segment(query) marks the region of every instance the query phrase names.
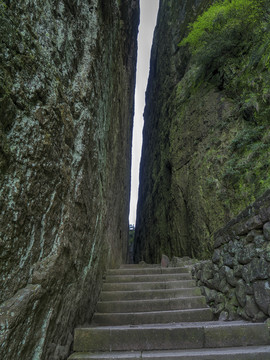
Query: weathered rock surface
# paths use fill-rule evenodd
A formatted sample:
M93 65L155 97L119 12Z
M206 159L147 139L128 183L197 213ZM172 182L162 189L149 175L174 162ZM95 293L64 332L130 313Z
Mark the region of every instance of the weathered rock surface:
M29 359L58 360L67 358L73 336L73 328L91 319L99 293L105 268L122 263L126 259L127 251L131 137L136 60L138 15L138 1L96 0L11 1L0 2L0 113L0 263L1 283L0 287L1 359Z
M196 280L206 298L208 303L213 309L215 314L222 319L236 319L240 317L246 320L260 321L270 317L270 260L269 253L270 245L267 234L264 230L268 227L270 216L270 190L259 199L215 234L215 249L212 260L200 262L195 265L193 271ZM226 266L228 257L231 257L230 266Z
M255 87L259 85L259 78L265 78L262 72L268 76L268 70L255 67L256 77L253 73L242 75L239 69L247 68L251 58L239 58L232 51L228 61L218 67L210 67L210 62L205 61L204 67L196 60L187 47L179 47L178 43L187 35L187 26L213 2L208 0L192 0L188 1L161 1L151 57L150 76L146 96L145 120L142 156L140 171L140 183L135 242L135 261L144 260L148 262L159 262L163 253L169 256L205 258L210 257L213 249L213 233L253 202L269 188L269 171L270 131L264 106L269 110L268 100L254 110L250 98L259 99L261 91L256 93ZM226 49L220 49L220 54L214 59L221 59L230 52ZM249 51L253 51L253 55L259 52L255 48L258 44L249 43ZM257 121L253 116L253 111L261 118ZM241 79L237 85L233 84L234 79ZM249 84L255 84L249 94ZM269 95L269 81L267 80L267 91ZM250 117L246 114L245 109L250 111ZM215 43L215 49L222 45ZM239 45L244 44L240 39Z

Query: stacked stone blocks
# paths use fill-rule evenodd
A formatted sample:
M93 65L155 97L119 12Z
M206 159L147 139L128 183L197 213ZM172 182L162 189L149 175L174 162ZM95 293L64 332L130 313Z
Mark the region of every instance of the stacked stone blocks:
M198 263L193 267L193 274L207 299L208 304L213 308L216 316L222 319L230 319L243 318L247 320L260 321L267 319L270 315L270 191L267 191L264 195L215 234L215 249L211 260Z

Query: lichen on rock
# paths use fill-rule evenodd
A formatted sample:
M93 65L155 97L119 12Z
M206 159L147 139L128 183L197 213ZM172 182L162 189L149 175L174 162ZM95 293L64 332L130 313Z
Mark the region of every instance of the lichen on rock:
M93 0L89 1L58 0L13 2L1 1L0 22L0 108L1 112L0 127L0 245L1 289L0 293L1 313L1 352L4 360L15 358L52 359L65 359L70 351L73 327L91 319L101 286L104 272L108 266L116 266L127 257L129 191L130 184L131 138L136 61L138 16L138 0L126 2Z

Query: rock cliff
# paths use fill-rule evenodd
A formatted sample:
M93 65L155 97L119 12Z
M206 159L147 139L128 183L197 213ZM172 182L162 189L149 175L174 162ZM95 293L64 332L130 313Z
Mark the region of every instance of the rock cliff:
M270 81L268 56L269 42L263 34L269 27L269 7L264 0L259 4L264 8L258 9L258 3L238 1L219 3L213 9L213 0L165 1L161 1L152 50L149 81L146 96L146 104L144 116L143 146L140 173L140 183L135 240L135 261L159 262L163 252L169 256L187 256L201 258L208 258L213 250L213 234L229 220L243 210L270 187L269 170L270 133L269 118ZM208 19L199 15L210 9ZM191 31L194 38L183 41ZM187 26L199 22L199 27ZM204 25L206 30L199 34ZM239 4L239 8L231 9ZM207 24L209 18L213 19Z
M73 327L88 321L92 316L102 283L102 277L107 266L114 266L126 260L128 239L128 217L130 182L131 139L137 46L137 33L139 13L138 0L121 1L117 0L85 0L11 1L0 1L0 32L1 36L0 67L0 215L0 271L1 275L0 310L1 359L61 360L67 357L73 337Z

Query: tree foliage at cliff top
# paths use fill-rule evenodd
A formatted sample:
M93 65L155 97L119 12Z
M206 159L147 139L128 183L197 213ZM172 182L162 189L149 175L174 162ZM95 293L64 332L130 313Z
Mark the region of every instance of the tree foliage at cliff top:
M195 22L189 25L189 35L180 42L180 46L189 44L193 55L191 62L198 67L195 81L196 85L205 80L212 82L220 89L225 89L230 96L237 99L243 111L243 115L247 120L264 119L270 116L270 14L270 0L225 0L223 1L216 1L201 15L197 18Z
M266 4L269 1L261 0L226 0L215 2L211 7L200 16L197 19L194 23L189 26L190 30L189 35L181 41L180 46L189 43L194 51L203 46L206 45L208 34L212 33L216 34L220 32L225 33L230 30L239 28L248 30L254 29L254 27L257 27L259 21L263 18Z

